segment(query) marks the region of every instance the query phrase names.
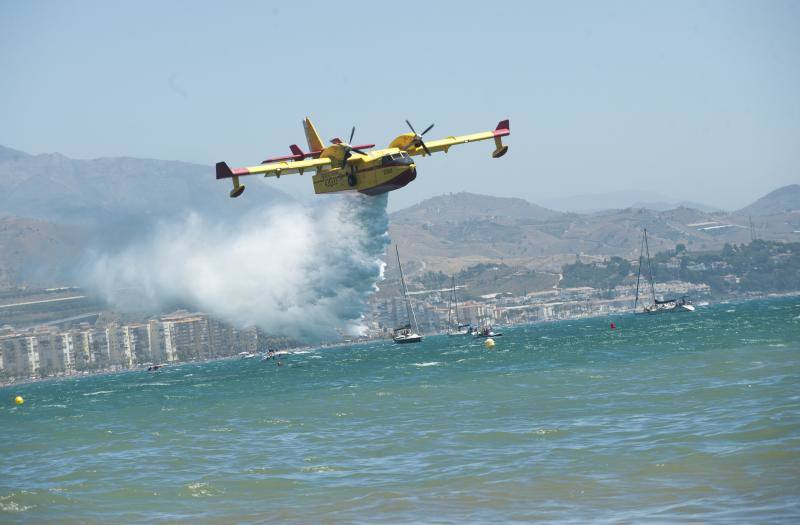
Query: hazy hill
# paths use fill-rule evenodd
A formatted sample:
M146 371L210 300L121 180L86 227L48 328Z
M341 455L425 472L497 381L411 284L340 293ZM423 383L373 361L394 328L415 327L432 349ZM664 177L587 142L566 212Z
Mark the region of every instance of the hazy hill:
M742 215L765 216L794 212L800 214L800 185L794 184L779 188L760 198L748 206L737 211L736 214Z
M21 151L10 148L0 145L0 161L5 161L14 160L20 158L28 157L29 155Z
M391 217L391 236L414 272L435 271L453 273L474 264L499 262L541 270L557 272L563 263L575 261L575 254L590 257L620 256L630 259L638 258L643 228L648 229L651 252L670 249L680 242L695 251L720 249L725 243L749 243L752 234L747 216L722 212L711 213L684 206L662 211L643 208L627 208L584 214L555 212L518 199L507 199L469 194L452 194L426 200L418 205L393 213ZM800 214L794 214L793 220L778 214L779 220L760 220L753 225L758 238L776 240L794 240L798 235L792 232L800 228ZM761 199L752 205L764 210L790 208L792 191L784 188ZM395 271L390 260L389 273Z
M548 209L519 198L505 198L461 192L453 194L442 195L427 199L415 205L393 213L391 218L396 222L420 223L449 222L462 222L466 220L501 220L508 219L538 221L551 219L564 215L563 213Z
M105 227L111 225L123 226L127 228L177 214L182 214L191 209L221 215L237 213L266 201L291 199L285 193L254 180L249 182L246 196L235 203L228 197L229 186L215 179L213 167L182 162L132 158L104 158L89 160L75 160L57 153L51 154L31 155L5 147L0 147L0 216L17 216L42 219L63 223Z
M589 213L607 210L631 208L645 208L657 211L665 211L680 207L692 208L705 212L717 212L722 210L715 207L702 203L690 201L676 201L660 193L637 189L592 194L584 194L555 199L550 199L543 202L544 205L552 209L566 212Z
M480 263L497 263L555 273L581 253L581 259L616 255L631 259L638 257L642 229L648 227L651 251L670 249L682 242L692 251L716 250L726 243L749 243L752 234L766 240L797 240L800 220L799 184L778 189L734 214L703 211L689 207L661 210L633 207L581 214L554 211L520 199L461 193L436 196L392 214L390 236L399 245L411 275L439 270L449 274ZM228 198L228 185L215 180L212 167L174 161L127 158L76 160L57 154L32 155L0 145L0 217L5 217L0 234L0 283L51 279L55 285L65 275L72 260L91 244L126 242L159 219L196 210L218 217L241 213L265 202L291 200L287 195L253 177L243 198L234 201ZM394 273L394 258L389 258L388 274ZM748 222L753 215L754 232Z
M70 282L72 277L71 273L82 254L80 250L88 243L87 232L82 227L60 225L40 220L9 217L0 217L0 287L23 283L46 286L62 282Z
M289 196L254 177L248 182L246 195L235 201L228 197L229 185L215 179L213 167L181 162L130 158L105 158L89 160L74 160L59 154L32 155L0 145L0 286L21 284L54 285L69 283L76 265L88 248L115 246L147 232L158 220L184 215L190 210L217 217L239 214L267 202L293 200Z

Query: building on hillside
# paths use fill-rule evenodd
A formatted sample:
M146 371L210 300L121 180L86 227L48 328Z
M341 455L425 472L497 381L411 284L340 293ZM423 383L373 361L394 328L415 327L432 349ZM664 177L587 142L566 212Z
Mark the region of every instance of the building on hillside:
M25 348L24 346L25 355L24 359L26 360L30 376L34 377L39 373L40 365L40 358L38 341L38 337L32 334L25 337Z
M12 333L0 336L0 353L2 356L2 362L0 369L4 375L19 378L26 378L34 376L39 364L34 364L31 359L30 344L30 336L16 333Z
M246 329L238 329L229 324L214 319L208 318L209 357L217 358L234 355L244 351L252 353L258 351L259 345L259 341L263 336L260 331L253 327Z
M75 371L76 367L76 339L73 333L69 331L57 334L57 345L58 351L61 355L62 368L60 371L67 373Z
M39 327L31 337L36 341L36 349L34 353L37 354L38 367L35 369L38 376L42 377L61 373L65 371L65 360L64 351L59 341L58 332L54 329L47 327Z
M135 363L139 364L144 363L151 362L152 356L149 333L149 326L144 324L130 324L122 327L122 341L123 355L127 360L125 366L130 367Z
M191 313L179 311L161 318L163 326L165 348L168 354L174 356L177 361L189 361L207 358L211 357L211 350L209 334L208 318L203 314Z
M74 370L79 371L88 370L92 368L93 356L88 341L88 331L77 328L66 331L60 335L67 340L64 344L71 347L74 360Z
M85 329L86 335L85 335L90 352L92 356L91 358L94 369L105 369L111 366L111 356L106 329L94 330L96 329Z
M497 309L495 304L480 303L475 301L469 301L459 305L459 320L465 323L469 323L474 326L478 326L486 324L494 324L497 320Z
M127 356L123 355L124 349L122 343L122 336L120 327L116 324L113 323L106 326L105 331L105 341L107 348L106 353L109 358L109 364L112 369L118 369L126 366L132 360Z
M151 362L158 364L175 360L173 356L167 355L166 348L166 344L163 323L156 319L150 319L147 325L147 338Z

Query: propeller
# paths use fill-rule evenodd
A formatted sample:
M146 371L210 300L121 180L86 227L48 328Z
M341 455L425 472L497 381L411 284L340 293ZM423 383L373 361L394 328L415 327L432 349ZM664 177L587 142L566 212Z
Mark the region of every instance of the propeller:
M415 146L421 146L427 155L431 157L431 153L425 144L422 138L424 135L434 127L433 123L429 126L420 134L416 132L413 126L407 118L406 123L414 134L412 142Z
M346 143L337 138L332 139L330 142L337 145L341 146L344 150L343 167L346 166L348 160L354 151L355 152L367 156L367 153L357 148L355 148L350 145L354 137L355 130L355 126L353 126L351 132L348 142Z

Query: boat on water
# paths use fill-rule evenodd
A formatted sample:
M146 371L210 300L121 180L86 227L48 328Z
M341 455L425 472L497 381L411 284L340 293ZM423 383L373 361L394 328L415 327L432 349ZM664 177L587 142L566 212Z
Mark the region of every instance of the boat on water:
M276 360L282 356L289 355L293 352L286 350L274 350L270 349L266 352L261 354L261 361L266 361L271 359Z
M423 338L419 331L415 314L411 306L405 282L401 262L400 264L399 250L396 244L396 252L397 260L401 281L401 287L406 307L408 320L407 324L401 327L393 329L393 341L398 344L419 343Z
M393 331L393 341L398 344L418 343L422 341L423 337L414 330L410 324L405 325L405 326L397 328Z
M458 316L458 303L456 293L456 287L454 277L451 277L452 283L451 292L449 300L448 312L447 335L450 336L464 336L472 334L472 327L470 323L460 323Z
M491 338L498 337L503 335L503 333L494 331L490 325L488 325L479 329L475 329L472 333L474 337L483 338Z
M695 311L695 307L686 295L676 298L657 299L655 292L655 283L649 251L649 247L647 239L647 231L645 227L640 249L639 266L637 274L636 293L635 297L634 310L634 314L650 314L669 313L690 312ZM645 255L646 257L648 272L647 278L650 284L650 288L652 297L652 303L646 304L642 301L643 309L638 311L640 285L643 262Z

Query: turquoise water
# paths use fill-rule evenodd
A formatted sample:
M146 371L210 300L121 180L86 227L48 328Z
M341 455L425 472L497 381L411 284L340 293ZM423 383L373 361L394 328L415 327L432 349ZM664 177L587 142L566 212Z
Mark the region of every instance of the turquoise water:
M470 338L428 337L421 346L378 343L312 351L287 358L281 367L254 359L171 366L156 373L136 372L44 382L0 389L0 522L117 523L141 522L250 523L279 522L508 522L512 521L599 522L682 521L797 522L800 518L800 297L701 308L694 314L613 317L620 329L612 332L606 318L508 328L492 352ZM26 398L25 406L15 407L11 399L18 393Z

